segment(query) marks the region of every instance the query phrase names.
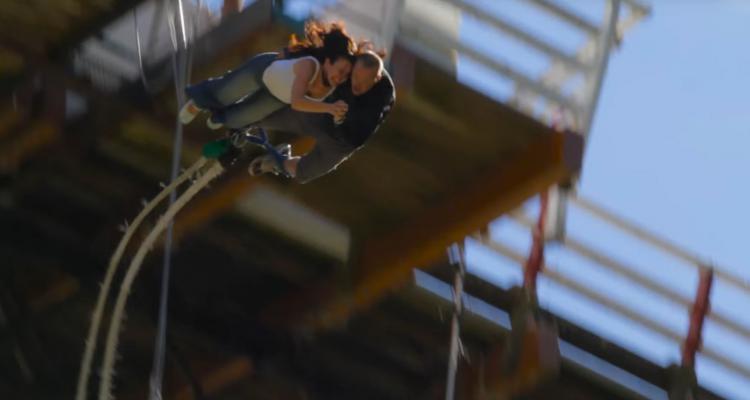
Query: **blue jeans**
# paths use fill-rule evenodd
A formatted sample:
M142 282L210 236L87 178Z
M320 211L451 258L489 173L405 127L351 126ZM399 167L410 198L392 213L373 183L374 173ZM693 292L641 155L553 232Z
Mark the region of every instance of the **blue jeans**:
M230 128L241 128L258 121L278 110L289 105L280 101L268 91L262 80L263 72L278 57L278 53L262 53L253 57L238 68L218 77L208 79L186 88L186 94L198 107L209 110L212 114L211 118L214 122L221 123Z

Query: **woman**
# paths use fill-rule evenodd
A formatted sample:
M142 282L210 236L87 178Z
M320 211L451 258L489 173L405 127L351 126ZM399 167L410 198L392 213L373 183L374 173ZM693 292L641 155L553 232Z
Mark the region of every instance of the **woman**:
M339 84L347 80L351 71L355 45L340 23L325 24L316 22L308 22L305 27L305 38L301 42L293 35L285 52L286 58L281 58L275 53L263 53L254 57L238 69L217 78L212 78L187 88L186 93L190 99L180 111L180 119L183 124L189 123L204 109L212 114L207 123L213 130L221 127L240 128L258 121L285 106L298 111L330 114L336 119L342 119L348 108L343 100L331 104L322 102Z
M329 98L329 101L342 100L350 106L344 119L335 122L325 115L297 112L287 108L279 111L255 124L264 129L315 138L315 146L310 152L299 157L288 157L284 162L284 170L298 182L305 183L324 175L330 172L365 144L378 128L387 116L395 101L395 90L390 76L384 68L382 59L385 55L384 51L377 52L371 43L362 41L357 46L358 52L349 81L339 86ZM278 167L275 159L270 156L262 156L254 159L249 168L250 175L257 175L276 171Z

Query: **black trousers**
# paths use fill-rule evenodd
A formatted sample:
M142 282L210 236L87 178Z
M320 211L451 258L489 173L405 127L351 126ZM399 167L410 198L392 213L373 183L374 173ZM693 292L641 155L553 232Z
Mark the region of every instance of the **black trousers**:
M308 153L302 156L297 168L295 179L302 183L306 183L330 172L354 153L358 148L335 138L332 134L334 127L331 116L327 114L310 113L295 111L288 107L284 107L255 124L269 131L275 131L293 134L293 135L313 137L316 141L315 147Z

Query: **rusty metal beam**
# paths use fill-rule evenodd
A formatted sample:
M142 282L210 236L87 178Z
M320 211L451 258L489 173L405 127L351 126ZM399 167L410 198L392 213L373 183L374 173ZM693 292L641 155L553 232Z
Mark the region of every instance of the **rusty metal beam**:
M13 172L25 159L56 139L61 131L65 113L65 87L60 75L54 71L46 71L35 77L41 81L41 88L35 89L33 83L29 81L26 89L14 94L13 104L6 104L6 108L0 112L0 129L6 130L5 135L0 131L0 136L6 136L0 146L0 172Z
M415 66L418 58L411 52L398 44L395 44L393 50L390 62L392 66L393 73L392 78L396 87L399 99L409 95L414 86L415 75Z
M4 42L6 46L15 47L24 58L24 63L39 66L46 66L65 63L68 55L89 36L94 35L126 12L145 0L123 0L121 1L105 1L98 4L80 4L81 9L73 13L68 13L57 5L65 5L67 2L58 2L35 5L33 2L22 6L22 10L30 15L31 20L27 21L20 19L9 25L16 32L25 32L30 29L31 35L18 35L25 39L24 43L14 37L5 38ZM0 89L8 89L34 72L30 66L11 74L0 75ZM34 8L45 8L43 13L53 17L63 26L36 34L35 25L39 23L40 10ZM49 31L59 31L59 33L48 36ZM29 23L32 19L36 23Z
M247 357L238 356L224 361L205 372L198 378L202 389L207 396L214 394L231 385L249 377L253 374L254 370L252 363ZM175 399L180 400L189 400L193 399L193 389L188 385L182 385L176 392Z
M276 373L266 373L261 376L254 376L251 382L246 383L238 390L230 390L230 394L226 397L235 396L231 398L263 399L286 400L306 400L312 398L308 393L308 389L295 378Z
M21 376L26 384L39 383L51 375L51 362L39 341L38 329L41 319L45 317L44 312L53 306L64 302L78 292L79 284L77 279L56 269L45 266L43 270L38 270L31 265L25 266L15 278L11 279L8 286L0 282L0 332L0 348L11 347ZM27 269L32 269L31 273L27 273Z
M255 373L255 365L251 359L242 355L230 354L225 349L217 347L217 343L211 338L195 334L191 328L178 324L171 329L174 333L169 340L173 345L180 342L180 349L185 350L184 354L176 352L174 346L169 356L179 358L178 363L184 364L179 366L180 372L177 367L168 369L166 373L163 393L165 398L190 400L195 398L196 388L206 398L211 398L216 394L235 384L252 377ZM143 315L139 314L139 320L130 323L131 327L127 329L126 339L138 342L138 354L144 351L148 354L151 350L153 327L143 319ZM138 382L131 381L137 376L133 375L127 385L123 384L121 397L125 399L143 399L148 397L149 385L145 375L137 375ZM131 361L136 355L130 354L131 364L121 366L125 369L131 368L136 364ZM185 369L189 369L190 377L185 376Z
M0 139L3 139L3 137L8 136L12 133L14 127L18 126L22 118L22 113L14 108L13 104L7 103L3 103L0 107Z
M18 254L22 257L18 263L11 262L9 266L17 271L10 287L4 289L17 293L23 312L30 315L41 314L53 306L64 303L78 293L81 285L78 278L61 269L57 266L48 264L48 260L37 258L33 255Z
M20 134L8 141L0 152L0 172L9 173L15 171L25 159L38 151L58 138L61 129L58 124L44 119L35 122Z
M420 213L389 234L367 240L364 244L352 288L344 293L336 294L336 288L324 281L306 291L284 299L269 307L266 317L269 324L287 324L299 318L295 323L312 330L332 328L345 322L352 314L372 306L392 291L397 290L412 281L412 268L431 266L443 256L445 247L484 227L487 223L516 207L533 195L555 184L569 179L579 172L582 161L583 138L574 133L549 131L509 160L502 160L445 199L435 206ZM273 315L286 315L283 322Z
M69 275L62 275L61 277L43 288L43 289L27 300L29 308L33 312L38 313L51 306L63 302L77 293L80 287L79 281L75 278Z

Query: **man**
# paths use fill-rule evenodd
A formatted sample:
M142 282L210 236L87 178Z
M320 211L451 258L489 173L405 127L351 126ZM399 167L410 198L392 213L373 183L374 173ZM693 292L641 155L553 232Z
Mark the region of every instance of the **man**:
M279 131L316 138L316 144L313 150L300 157L289 157L285 163L285 170L299 182L306 183L330 172L365 144L386 117L395 102L395 90L392 80L383 65L382 58L374 52L366 51L356 57L350 80L340 85L333 94L326 99L327 103L342 100L348 104L348 110L342 121L334 121L332 116L295 111L287 107L269 116L257 124L261 128L272 131ZM262 156L251 162L249 170L251 175L273 172L276 167L275 161L269 156Z

